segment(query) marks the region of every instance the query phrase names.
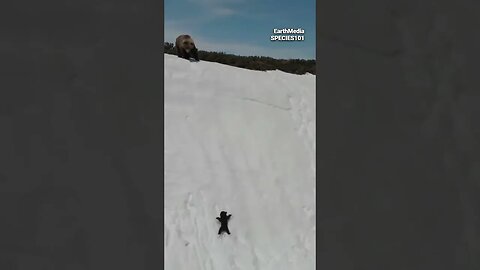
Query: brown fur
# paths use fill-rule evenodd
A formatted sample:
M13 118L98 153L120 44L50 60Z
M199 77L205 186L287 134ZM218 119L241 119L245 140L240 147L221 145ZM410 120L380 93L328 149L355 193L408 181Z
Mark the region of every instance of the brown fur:
M188 59L193 58L198 61L199 60L198 58L197 49L193 40L190 35L188 35L184 34L177 37L176 40L175 45L177 53L177 56L183 58Z

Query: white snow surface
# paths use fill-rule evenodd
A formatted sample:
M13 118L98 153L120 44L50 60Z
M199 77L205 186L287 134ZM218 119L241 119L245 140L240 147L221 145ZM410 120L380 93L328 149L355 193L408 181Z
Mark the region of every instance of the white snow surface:
M165 270L225 270L232 269L291 270L315 270L315 75L296 75L278 71L254 71L206 61L192 62L165 53L165 225L164 236ZM229 223L230 235L217 236L219 224L216 219L222 209L233 215Z

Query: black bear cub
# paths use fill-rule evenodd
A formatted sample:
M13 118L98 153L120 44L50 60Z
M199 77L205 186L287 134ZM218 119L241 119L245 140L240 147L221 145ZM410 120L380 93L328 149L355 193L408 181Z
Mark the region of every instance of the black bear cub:
M223 210L220 214L220 217L216 217L216 218L221 224L220 228L218 232L219 236L222 232L227 232L225 233L230 234L230 232L228 228L228 220L230 219L231 215L232 214L226 215L228 214L224 211Z

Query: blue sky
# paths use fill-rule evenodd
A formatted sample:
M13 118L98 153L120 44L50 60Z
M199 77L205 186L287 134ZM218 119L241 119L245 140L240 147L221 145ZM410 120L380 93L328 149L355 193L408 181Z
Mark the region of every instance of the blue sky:
M275 0L164 0L165 32L165 41L173 43L179 34L191 34L200 50L221 51L241 55L251 55L268 56L280 59L300 58L305 59L315 59L315 0L302 0L296 1ZM305 41L274 42L270 41L270 37L273 33L274 28L280 29L285 28L301 28L305 30Z

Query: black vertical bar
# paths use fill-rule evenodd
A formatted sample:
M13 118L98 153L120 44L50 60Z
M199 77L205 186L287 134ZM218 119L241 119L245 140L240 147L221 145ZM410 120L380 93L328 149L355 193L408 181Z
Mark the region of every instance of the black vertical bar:
M104 1L83 0L66 1L52 0L42 1L20 0L16 1L2 1L0 7L0 141L0 269L162 269L163 265L163 42L163 1L108 0Z

